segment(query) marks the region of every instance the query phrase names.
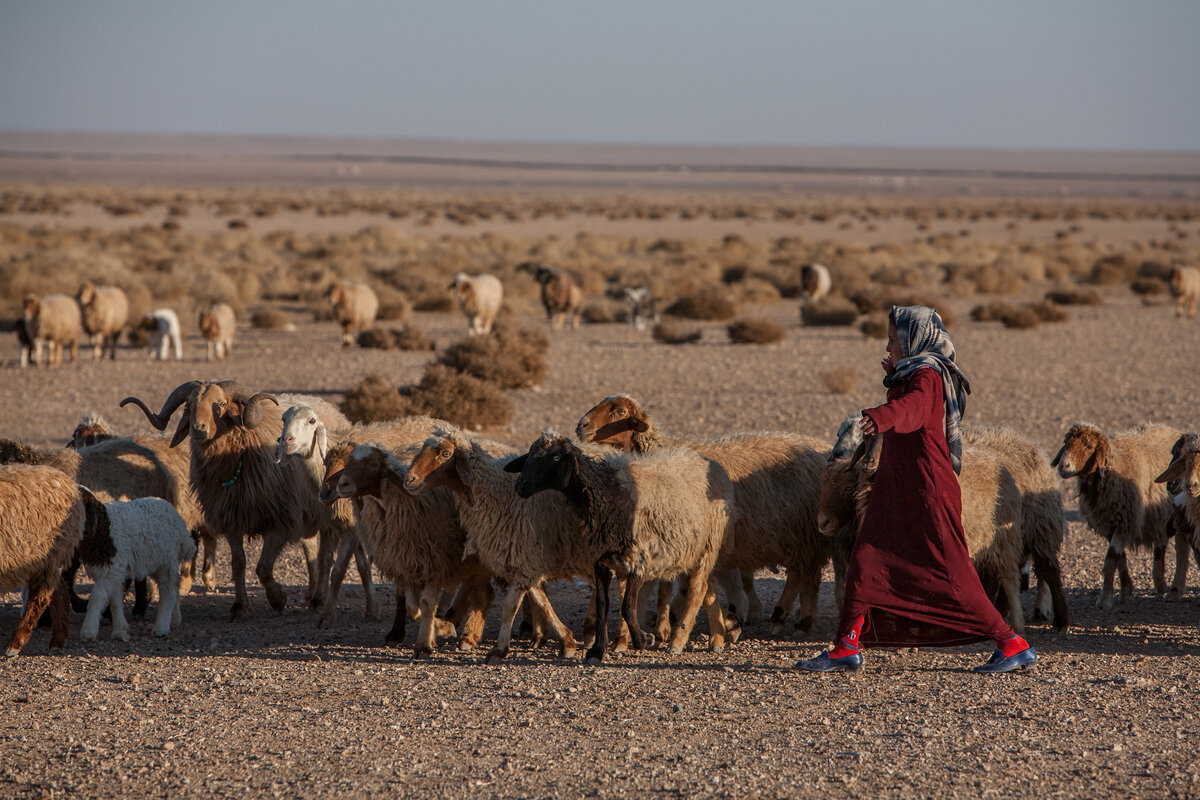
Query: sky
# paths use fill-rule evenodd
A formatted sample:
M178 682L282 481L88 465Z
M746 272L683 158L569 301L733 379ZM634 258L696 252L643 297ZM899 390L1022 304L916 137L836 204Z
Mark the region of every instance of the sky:
M998 0L663 1L494 0L487 2L212 0L181 2L154 0L0 0L0 130L269 134L500 141L1200 151L1200 1Z

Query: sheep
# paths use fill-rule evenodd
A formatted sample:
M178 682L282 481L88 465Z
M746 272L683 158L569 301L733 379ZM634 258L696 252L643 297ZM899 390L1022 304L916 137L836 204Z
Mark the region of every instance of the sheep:
M1188 319L1195 319L1197 303L1200 298L1200 268L1175 266L1171 271L1169 279L1169 286L1171 294L1176 298L1176 318L1182 318L1185 306L1188 310Z
M160 599L154 633L160 637L168 635L171 627L180 624L180 595L181 565L190 564L196 553L196 547L183 520L171 504L162 499L147 497L125 502L117 501L102 504L95 512L98 519L88 547L80 546L79 559L94 582L80 634L84 641L97 639L101 612L107 606L111 611L113 627L112 638L128 642L129 634L122 603L125 581L153 577L159 586Z
M1195 533L1200 527L1200 461L1197 457L1200 452L1200 432L1193 431L1181 435L1172 446L1171 459L1166 469L1155 478L1156 483L1164 483L1172 503L1173 509L1169 533L1175 535L1176 569L1176 580L1167 598L1174 600L1182 599L1185 588L1189 545L1196 558L1200 563L1200 537Z
M578 329L584 301L583 279L575 270L561 269L556 270L544 265L539 265L534 276L537 283L541 285L541 299L547 315L555 329L561 329L567 316L571 317L572 329Z
M436 645L435 633L453 636L456 629L436 616L440 593L462 587L454 606L459 627L459 651L471 651L478 644L492 599L489 574L477 557L466 552L466 538L451 491L436 488L414 496L402 488L407 475L407 465L391 452L374 443L356 445L347 458L337 482L337 494L343 498L362 498L364 524L360 527L382 569L397 585L412 591L419 603L420 629L414 649L414 657L427 657ZM402 457L412 457L419 447L401 448ZM398 612L401 605L398 592Z
M960 483L962 498L962 523L969 554L984 585L999 586L1005 607L1002 612L1011 627L1019 634L1025 629L1019 591L1019 568L1024 550L1023 529L1023 498L1011 473L997 454L964 440ZM820 533L839 543L834 556L835 594L840 605L849 555L867 507L882 445L882 437L867 437L852 459L827 463L821 485L819 518Z
M333 427L349 427L347 419L319 398L253 393L238 383L189 381L173 389L157 415L138 397L123 398L120 405L136 404L155 428L164 431L176 409L185 407L171 442L174 447L190 436L190 481L210 530L228 540L236 595L230 617L240 619L250 607L245 584L245 536L262 536L263 544L256 571L272 608L280 613L286 602L286 592L273 578L274 563L286 543L301 542L309 568L308 602L315 607L323 606L332 555L328 547L317 548L317 541L328 543L328 538L316 534L329 525L329 510L319 503L304 465L292 459L275 464L276 443L282 429L282 414L278 406L304 403L318 410L324 420Z
M18 340L19 348L19 358L18 363L21 368L25 368L29 366L33 343L26 320L22 317L15 321L14 328Z
M472 440L459 429L448 425L438 428L411 460L403 487L413 494L443 486L453 491L460 521L468 539L464 552L476 554L484 567L498 580L507 585L497 642L485 660L494 665L508 656L514 617L523 599L528 594L560 642L560 656L573 658L577 645L574 636L557 617L542 586L547 579L569 579L593 574L594 557L581 531L582 521L560 494L542 494L524 501L515 492L516 477L502 469L511 458L489 454L483 443Z
M816 515L826 445L816 439L788 433L742 433L711 440L673 439L661 433L645 410L631 397L621 395L606 398L583 415L576 427L576 436L582 441L613 446L628 452L645 452L667 446L684 446L720 464L733 483L738 516L734 526L732 552L722 553L717 568L731 608L730 613L744 624L755 620L762 612L751 580L754 569L787 566L788 578L771 618L773 632L778 635L798 595L801 603L796 628L809 631L817 618L821 572L830 555L830 543L818 533ZM733 580L728 571L750 572L750 591L745 591L745 581Z
M1082 515L1094 531L1109 542L1103 569L1103 584L1098 606L1106 611L1114 607L1113 576L1119 570L1121 585L1121 602L1132 598L1134 587L1127 568L1126 549L1150 546L1153 550L1153 578L1157 594L1165 593L1165 554L1168 525L1172 512L1170 500L1164 487L1153 479L1169 466L1171 447L1180 435L1179 431L1160 425L1147 425L1107 437L1098 426L1079 421L1065 433L1063 445L1051 462L1063 479L1077 477ZM1177 563L1174 596L1181 595L1183 577Z
M343 331L342 342L344 347L354 346L356 333L368 328L374 323L379 307L378 297L371 287L363 283L335 282L328 291L335 319L341 326Z
M129 305L124 291L115 286L96 286L90 282L84 284L76 297L82 313L82 322L84 330L88 333L92 347L94 361L100 361L107 349L111 359L115 360L118 340L128 321Z
M801 298L811 302L816 302L829 294L832 287L832 282L828 268L818 263L802 265L800 278L801 290Z
M686 604L674 632L670 633L668 615L660 614L658 632L663 641L670 635L669 653L680 654L686 645L700 607L703 603L710 623L710 649L723 650L726 629L711 577L719 553L730 545L730 520L735 518L733 485L720 465L686 448L665 448L634 456L602 447L587 451L554 431L546 431L534 442L527 454L509 462L504 471L520 473L516 486L517 494L528 499L550 488L562 493L584 521L584 532L594 559L597 638L586 654L586 663L600 663L607 648L608 589L613 571L626 578L621 613L638 650L648 643L639 626L636 603L644 579L668 580L685 573L690 577Z
M47 465L0 465L0 593L28 589L28 598L24 612L8 643L6 656L15 657L28 641L43 612L49 607L52 621L51 648L60 648L66 643L69 625L66 587L62 585L61 572L71 561L73 554L83 537L86 520L84 501L76 484L62 472Z
M455 291L460 308L468 319L468 335L476 335L489 333L496 318L500 311L503 300L503 287L499 279L489 274L482 274L471 276L461 272L456 274L449 288Z
M863 416L860 410L847 416L840 425L835 438L835 443L828 457L828 463L851 458L864 439L860 426Z
M1069 625L1069 610L1063 590L1059 555L1065 535L1065 523L1062 493L1057 477L1042 453L1019 434L1008 428L984 426L964 428L963 441L988 452L998 458L1011 475L1022 498L1022 539L1024 546L1022 563L1032 562L1038 581L1037 597L1034 608L1034 619L1052 620L1055 630L1064 631Z
M657 304L649 288L642 287L624 288L624 297L631 302L631 321L637 331L643 331L648 324L658 324L662 319Z
M69 345L71 364L77 361L79 335L82 322L79 305L74 299L62 294L51 294L40 297L31 293L23 298L23 323L33 347L33 363L38 366L48 365L61 365L63 345ZM49 345L47 360L43 362L42 354L44 345Z
M231 354L236 328L236 318L233 308L226 303L216 302L199 314L199 329L206 342L206 360L223 360Z
M152 360L156 355L159 360L166 360L173 347L177 361L182 358L182 346L181 327L176 313L168 308L159 308L144 316L138 326L139 330L148 336L148 351Z

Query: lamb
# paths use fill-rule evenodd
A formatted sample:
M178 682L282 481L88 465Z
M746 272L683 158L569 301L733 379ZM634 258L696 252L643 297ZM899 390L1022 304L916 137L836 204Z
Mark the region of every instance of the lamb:
M473 441L459 429L448 425L439 428L413 457L403 487L413 494L444 486L454 493L460 523L466 532L467 543L464 552L476 554L484 568L508 587L503 607L497 644L487 655L487 663L497 664L509 654L514 616L527 593L560 642L560 655L565 658L573 657L576 649L575 637L557 617L542 586L548 579L569 579L593 574L594 555L581 533L582 521L558 493L543 493L524 501L515 492L516 477L503 471L510 457L490 455L482 442Z
M597 638L585 657L588 664L600 663L607 648L608 591L613 571L626 578L621 613L638 650L648 644L638 621L637 602L643 580L668 580L685 573L689 578L687 601L674 632L670 633L668 615L659 614L659 636L665 641L669 632L671 654L682 653L702 603L710 623L710 649L723 650L726 628L711 578L720 551L730 546L730 522L735 516L733 486L722 467L687 448L665 448L635 456L600 447L587 452L563 436L547 430L533 443L528 453L507 464L504 471L520 473L516 486L517 494L528 499L550 488L562 493L584 521L584 530L594 561Z
M62 350L64 345L70 345L70 362L75 363L77 359L79 334L82 322L79 305L74 299L62 294L50 294L40 298L36 295L30 294L23 299L23 324L33 347L33 363L39 367L47 364L56 366L62 364ZM46 344L50 348L45 362L42 357L43 348Z
M800 278L801 290L801 298L811 302L816 302L829 294L832 287L831 277L828 268L818 263L802 265Z
M238 620L250 607L245 584L245 536L262 536L263 544L256 571L272 609L281 612L286 602L286 593L273 577L274 563L286 543L301 542L309 568L309 604L323 606L332 555L330 547L317 548L317 534L329 521L329 511L319 503L304 465L291 459L276 465L275 446L283 425L279 404L306 404L316 409L330 427L349 427L345 417L318 398L253 393L238 383L189 381L174 389L156 415L138 397L126 397L120 405L136 404L155 428L164 431L176 409L185 407L171 442L174 447L190 436L190 481L209 528L229 542L235 594L231 617ZM328 544L328 536L319 540Z
M216 302L199 315L199 327L201 334L206 341L206 361L222 360L230 355L236 331L236 318L233 308L226 303Z
M541 286L541 299L547 315L555 329L561 329L567 316L571 317L572 329L578 329L584 301L583 282L582 276L573 270L563 269L556 270L544 265L538 265L534 278Z
M110 608L113 624L112 638L128 642L129 634L122 603L125 581L153 577L159 586L160 598L154 635L161 637L168 635L172 626L180 623L180 595L181 565L190 564L196 553L196 547L183 520L171 504L159 498L141 498L126 502L116 501L99 505L94 512L97 518L92 535L80 549L79 558L94 582L80 636L84 641L97 639L101 612L106 606Z
M684 446L720 464L733 483L738 516L734 524L732 551L721 553L717 568L730 605L730 613L744 623L753 621L761 612L752 581L753 570L787 566L788 579L771 617L773 632L779 633L798 595L801 603L796 628L807 632L816 620L822 569L830 556L830 543L818 532L816 516L826 446L818 440L789 433L739 433L712 440L672 439L658 431L648 413L632 398L623 395L606 398L583 415L576 427L576 435L581 441L614 446L624 451L642 453L668 446ZM733 578L728 571L749 572L749 591L745 591L745 582Z
M1182 318L1185 307L1188 307L1188 319L1195 318L1197 303L1200 298L1200 269L1193 267L1174 266L1171 271L1169 281L1170 292L1176 299L1176 318Z
M379 307L378 297L371 287L363 283L337 282L329 288L328 295L332 305L334 317L341 326L343 331L342 341L344 347L354 346L356 334L368 328L374 323Z
M503 302L503 287L499 279L489 274L481 274L473 276L460 272L454 278L449 287L455 291L461 309L468 319L468 335L476 335L489 333L495 320L499 313Z
M1153 578L1157 594L1165 593L1165 553L1172 508L1165 488L1154 479L1169 466L1171 449L1181 432L1167 426L1147 425L1107 437L1098 426L1079 421L1065 433L1063 445L1051 462L1063 479L1077 477L1082 515L1094 531L1109 542L1103 570L1103 584L1098 606L1109 611L1115 606L1113 586L1114 571L1120 574L1122 603L1133 596L1134 586L1128 572L1126 548L1152 547L1153 551ZM1186 557L1184 566L1177 562L1173 596L1182 595Z
M649 288L641 287L624 289L624 297L631 302L631 320L636 330L641 331L645 329L648 324L659 324L661 317L657 304Z
M177 361L182 358L182 346L181 327L176 313L168 308L160 308L143 317L137 328L148 336L148 351L152 359L156 356L160 360L166 360L173 347Z
M69 627L66 586L62 586L61 571L70 563L73 553L83 538L86 521L84 501L76 484L66 475L52 467L37 465L0 465L0 593L28 589L28 599L25 610L5 650L7 657L15 657L29 640L43 612L49 607L52 621L51 648L60 648L66 643Z
M83 329L88 333L93 351L93 361L100 361L107 349L111 359L115 360L118 340L128 321L129 305L124 291L115 286L96 286L89 282L81 288L77 298L82 314Z
M1172 446L1171 461L1166 469L1154 479L1158 483L1164 483L1172 502L1173 508L1169 535L1175 536L1176 550L1176 582L1167 597L1172 600L1181 600L1185 587L1189 547L1200 564L1200 538L1196 532L1200 527L1200 461L1197 457L1200 452L1200 432L1188 432L1180 436Z
M982 583L1000 588L1006 609L1003 613L1012 629L1019 634L1025 629L1019 591L1019 568L1024 550L1023 529L1023 499L1011 474L1001 459L987 450L964 440L960 484L962 496L962 521L967 547ZM840 602L849 552L865 514L882 444L881 436L866 438L852 459L829 462L822 481L819 518L821 534L839 541L838 552L834 554L835 592Z

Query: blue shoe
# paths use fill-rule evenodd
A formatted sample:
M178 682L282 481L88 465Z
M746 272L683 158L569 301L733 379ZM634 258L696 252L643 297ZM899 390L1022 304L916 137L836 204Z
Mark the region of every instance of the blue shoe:
M1030 668L1037 663L1037 655L1035 649L1031 646L1009 657L1005 657L999 649L995 650L991 657L986 663L975 668L974 671L978 673L1001 673Z
M840 658L832 658L827 650L814 658L797 662L795 668L801 670L813 672L828 672L839 671L856 672L862 667L863 661L861 654L855 653Z

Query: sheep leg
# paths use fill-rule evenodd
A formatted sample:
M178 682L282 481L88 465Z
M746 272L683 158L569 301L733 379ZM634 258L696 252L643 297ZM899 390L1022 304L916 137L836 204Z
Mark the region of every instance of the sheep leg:
M785 585L771 615L770 630L772 636L778 636L782 634L788 617L800 591L800 583L797 570L788 568Z
M264 588L270 606L278 613L282 612L286 602L286 591L274 580L273 573L275 563L286 542L285 536L278 533L264 535L262 548L259 560L256 566L256 574Z
M797 630L803 633L808 633L816 622L818 615L819 594L821 578L821 569L819 565L811 564L804 564L798 570L797 584L799 591L799 607L798 616L795 626Z
M317 535L302 538L301 543L305 557L308 574L308 587L305 593L305 602L309 608L316 608L323 607L327 593L328 570L322 575L320 565L324 550L327 545L325 541L327 531L321 530Z
M365 615L371 619L378 619L380 615L378 596L372 578L371 560L356 535L353 539L353 555L365 596Z
M620 601L618 608L618 633L612 648L614 653L625 653L629 648L631 640L630 629L624 616L625 606L625 598L630 579L628 576L617 575L616 582L616 594ZM611 606L611 597L609 605Z
M633 573L626 578L626 584L622 597L622 613L624 620L633 649L642 650L653 648L656 643L654 635L643 631L640 624L639 613L641 590L645 580L641 574Z
M1186 581L1189 565L1189 538L1184 532L1180 531L1174 535L1175 547L1175 571L1172 586L1167 596L1167 600L1182 600L1186 590Z
M394 583L396 606L393 625L385 637L385 644L392 646L399 646L405 639L406 631L407 605L405 591L401 584Z
M50 611L52 626L51 640L49 646L53 649L64 647L69 634L70 590L66 583L60 576L57 581L56 588L51 598Z
M1020 597L1020 575L1018 569L1014 569L1002 579L1001 588L1007 607L1007 616L1010 626L1016 634L1021 635L1024 631L1024 615Z
M440 596L440 587L433 584L426 584L420 593L419 604L421 617L418 635L414 648L414 658L419 659L430 657L436 645L436 637L435 632L438 622L445 622L437 619L437 607Z
M178 604L181 591L178 570L165 567L157 571L156 576L160 589L160 596L155 628L154 632L155 636L164 637L170 633L171 624L173 616L178 613Z
M217 548L217 541L215 536L206 529L201 528L200 536L204 549L202 576L204 585L208 591L215 591L217 586L216 582L215 567Z
M1153 546L1152 576L1155 593L1161 595L1166 593L1165 570L1165 559L1166 545L1161 545ZM1123 603L1126 598L1122 597Z
M357 541L356 537L347 531L342 534L329 576L328 589L326 593L318 626L323 627L331 626L336 622L338 596L347 570L350 557Z
M457 649L461 652L468 652L474 650L481 638L486 619L486 614L494 598L489 578L485 576L464 584L464 591L458 605L459 613L456 621L460 632L460 636Z
M34 577L30 582L26 608L9 642L6 652L7 657L15 657L29 640L40 616L51 604L59 579L58 570L51 570Z
M757 624L763 621L763 608L761 600L757 593L755 586L754 570L740 570L740 575L743 591L748 601L745 623L750 624Z
M703 599L703 603L709 623L710 643L710 650L714 652L722 652L725 646L726 634L726 622L718 598L716 588L716 583L711 577L706 583L706 588ZM736 630L740 633L740 627L733 619L732 624L736 626Z
M665 642L669 641L673 620L679 618L675 615L672 602L675 591L675 580L660 580L657 595L657 618L655 628L656 641Z
M563 624L554 611L544 589L544 581L529 590L529 597L544 619L560 642L560 658L574 658L577 644L571 631Z
M95 575L93 579L93 587L89 596L85 617L80 630L80 638L85 641L95 640L98 636L100 620L102 612L108 605L108 595L110 591L107 580L102 579L101 575Z
M688 576L688 586L685 605L679 623L674 630L670 641L669 654L681 654L686 646L695 622L696 617L706 598L706 594L710 589L707 575L702 575L701 570L697 571Z
M1128 569L1127 556L1127 552L1123 551L1117 554L1117 565L1121 588L1121 603L1125 603L1133 599L1134 591L1134 586Z
M123 601L124 601L123 593L119 591L110 591L108 598L108 604L112 619L112 626L111 639L129 642L129 631L127 621L125 617Z
M596 633L596 589L594 583L592 583L592 593L587 604L584 617L581 635L581 640L586 647L590 647L594 641Z
M246 558L242 536L226 536L230 548L231 562L231 573L234 584L235 600L231 609L231 620L236 620L242 617L247 611L249 607L249 602L245 578Z
M134 606L132 610L132 616L136 619L140 619L144 618L149 604L149 589L146 578L134 580L134 593L135 597Z
M487 654L486 663L491 664L497 664L507 657L511 643L513 622L517 611L526 594L531 590L527 588L514 584L508 587L502 610L500 628L496 646Z
M1114 605L1113 581L1117 569L1118 555L1110 545L1106 554L1103 569L1102 586L1101 595L1097 606L1106 611L1111 610Z
M724 593L727 601L728 614L732 617L743 621L747 618L750 602L744 590L740 571L734 568L722 569L716 573L716 583Z

